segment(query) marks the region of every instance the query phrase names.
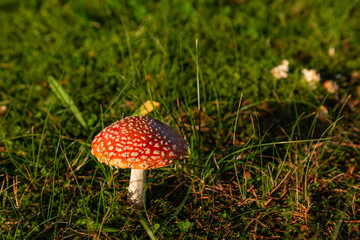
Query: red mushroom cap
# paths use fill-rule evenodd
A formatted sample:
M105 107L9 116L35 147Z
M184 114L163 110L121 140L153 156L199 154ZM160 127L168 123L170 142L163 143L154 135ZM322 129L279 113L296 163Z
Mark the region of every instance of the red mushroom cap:
M101 131L94 139L92 143L92 153L97 157L100 162L121 168L146 169L158 168L172 164L173 160L180 159L187 152L187 145L182 136L170 127L155 119L145 116L132 116L123 119L112 124Z

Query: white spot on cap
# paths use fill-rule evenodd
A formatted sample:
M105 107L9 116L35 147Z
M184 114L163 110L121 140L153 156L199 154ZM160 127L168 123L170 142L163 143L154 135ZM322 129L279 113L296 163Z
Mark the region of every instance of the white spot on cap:
M178 158L178 155L184 155L188 147L185 140L174 130L159 121L146 116L135 116L125 118L117 122L106 128L97 135L94 140L92 153L99 159L99 161L120 167L127 167L134 168L138 166L141 168L155 168L170 164L172 163L171 159ZM139 165L143 159L147 162L143 165Z

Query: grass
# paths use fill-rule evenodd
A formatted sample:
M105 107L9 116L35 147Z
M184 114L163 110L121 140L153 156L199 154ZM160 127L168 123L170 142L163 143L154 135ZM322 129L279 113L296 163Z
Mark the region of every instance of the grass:
M360 237L359 103L360 99L359 71L360 61L359 1L327 1L323 2L291 1L129 1L125 4L117 1L69 1L65 0L29 1L6 0L0 2L0 20L2 24L0 39L0 233L1 239L196 239L285 238L356 239ZM101 129L120 118L134 114L147 99L161 103L150 114L181 132L189 144L189 156L170 167L150 171L147 178L146 209L142 212L135 212L125 203L130 170L110 168L98 162L91 154L90 144L93 138ZM315 69L321 74L321 81L334 79L340 87L336 94L328 93L319 83L314 89L310 88L301 76L302 68ZM283 60L290 60L290 69L287 79L275 79L269 71ZM335 55L329 56L329 48L335 48Z

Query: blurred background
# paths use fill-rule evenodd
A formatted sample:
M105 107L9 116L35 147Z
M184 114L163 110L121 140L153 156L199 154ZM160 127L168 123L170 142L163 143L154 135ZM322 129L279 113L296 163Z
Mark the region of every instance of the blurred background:
M359 154L360 50L360 2L352 0L294 1L275 0L185 1L45 0L0 0L0 201L0 230L3 237L55 238L76 237L110 238L118 236L146 238L146 231L135 224L124 205L115 207L113 201L124 201L129 171L113 171L103 167L90 154L90 144L94 136L104 127L120 118L138 113L144 103L150 99L160 104L147 114L175 127L189 142L189 157L181 168L165 170L150 175L149 182L166 186L148 194L159 204L150 208L147 220L158 239L196 237L224 238L249 237L302 237L358 236L359 196L354 191L359 188ZM305 142L276 147L261 148L256 144L297 140ZM339 174L346 177L337 184L332 180ZM180 187L173 186L173 177L183 183ZM280 183L284 183L284 192L278 193ZM326 142L314 140L323 137L330 137ZM336 198L331 189L340 189ZM125 217L119 219L115 212L121 212ZM240 149L253 145L249 151ZM176 194L166 198L173 190ZM91 219L91 224L82 219Z

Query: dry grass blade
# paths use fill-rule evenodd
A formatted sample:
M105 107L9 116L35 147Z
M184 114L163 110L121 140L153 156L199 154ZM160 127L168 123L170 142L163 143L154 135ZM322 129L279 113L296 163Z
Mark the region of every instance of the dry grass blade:
M160 104L159 102L147 100L147 101L140 106L134 113L133 116L145 116L152 112L155 108L159 108Z

